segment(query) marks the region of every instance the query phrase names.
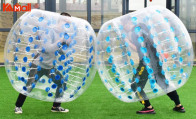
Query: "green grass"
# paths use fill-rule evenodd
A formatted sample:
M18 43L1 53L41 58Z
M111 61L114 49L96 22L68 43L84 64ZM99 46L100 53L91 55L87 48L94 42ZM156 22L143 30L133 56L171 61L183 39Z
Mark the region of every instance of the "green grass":
M174 104L167 96L163 96L150 100L155 109L157 114L153 115L138 115L134 112L142 108L142 106L139 102L133 103L125 103L120 101L110 94L105 87L101 81L98 73L97 73L93 82L91 86L87 90L84 94L74 101L67 103L63 103L62 106L70 109L70 112L66 114L58 113L54 113L50 112L51 107L53 103L45 102L30 98L27 99L23 106L23 115L18 115L14 114L14 110L16 98L17 98L18 94L12 87L9 81L5 72L4 67L0 67L0 119L19 119L17 118L26 119L45 119L43 118L52 119L60 118L73 119L78 119L76 118L83 119L110 119L108 118L117 119L138 119L136 118L143 119L196 119L196 103L195 105L196 97L196 82L195 80L196 76L194 72L196 72L196 68L193 69L192 74L190 78L186 84L181 88L178 91L181 101L185 108L187 112L183 114L172 111Z

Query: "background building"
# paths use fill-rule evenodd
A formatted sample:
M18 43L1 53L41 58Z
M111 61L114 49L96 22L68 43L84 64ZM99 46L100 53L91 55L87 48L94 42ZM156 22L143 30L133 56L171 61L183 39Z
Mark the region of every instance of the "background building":
M3 3L9 3L13 5L14 4L19 3L20 5L24 5L31 2L31 6L33 10L33 8L51 11L60 13L63 12L67 12L74 16L85 19L90 22L92 26L95 30L97 32L103 23L111 19L122 15L148 6L155 5L159 5L165 7L166 7L175 13L183 22L187 28L189 32L193 43L195 53L196 51L196 0L142 0L0 0L0 64L3 64L3 52L6 39L10 29L14 23L24 12L3 12Z

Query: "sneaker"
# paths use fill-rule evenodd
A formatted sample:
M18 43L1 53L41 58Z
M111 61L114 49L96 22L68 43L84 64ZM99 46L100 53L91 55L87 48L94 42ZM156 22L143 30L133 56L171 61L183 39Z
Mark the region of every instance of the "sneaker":
M22 114L22 108L20 107L15 107L15 114Z
M185 110L183 106L182 105L179 107L174 107L173 110L178 112L185 113Z
M69 112L69 109L65 109L61 107L59 107L53 108L52 106L51 111L52 112L61 112L65 113Z
M146 107L141 110L136 112L138 114L155 114L155 110L152 108L148 108Z

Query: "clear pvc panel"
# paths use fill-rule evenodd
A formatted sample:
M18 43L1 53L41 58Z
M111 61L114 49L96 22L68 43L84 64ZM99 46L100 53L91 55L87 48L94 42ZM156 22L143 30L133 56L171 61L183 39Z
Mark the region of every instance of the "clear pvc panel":
M91 0L91 24L94 29L99 29L103 23L104 23L109 20L122 15L122 0ZM73 16L85 19L87 20L87 0L56 0L56 10L58 13L65 12L66 12L72 15Z
M94 29L99 29L103 23L107 22L109 20L122 15L122 0L91 0L91 24Z
M45 0L18 0L18 3L21 5L25 5L29 3L31 3L31 9L38 9L45 10ZM18 18L24 14L26 12L17 12L17 18Z
M196 14L195 15L196 11L196 5L195 0L190 0L184 1L186 0L181 0L180 3L180 16L179 16L182 21L188 30L190 30L195 31L195 33L190 33L190 34L192 41L194 49L195 52L196 50Z
M70 14L72 16L79 17L77 18L82 18L87 20L87 0L56 0L56 12L60 13L62 12L66 12Z
M104 6L103 10L104 14L103 13L104 16L103 23L108 22L106 21L110 20L114 18L122 15L122 0L104 0Z
M196 9L196 5L195 0L191 0L185 1L186 0L181 0L180 3L180 18L186 26L188 28L186 29L192 30L196 30L196 13L195 15Z
M102 21L103 17L101 17L101 9L104 8L105 5L108 5L104 3L104 0L92 0L91 3L91 24L94 29L99 29L101 26Z

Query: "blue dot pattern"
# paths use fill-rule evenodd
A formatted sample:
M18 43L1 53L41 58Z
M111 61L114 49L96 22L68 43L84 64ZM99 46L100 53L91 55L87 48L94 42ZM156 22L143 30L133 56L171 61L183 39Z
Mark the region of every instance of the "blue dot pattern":
M186 29L180 20L172 13L166 9L153 6L143 9L111 20L105 23L101 28L99 32L95 43L96 61L97 67L101 78L107 89L117 98L122 101L127 102L132 102L145 100L163 95L180 87L187 81L192 69L193 51L190 38ZM89 59L89 64L91 61Z
M95 41L96 39L94 30L88 22L82 19L77 18L73 17L62 16L56 13L35 9L21 17L15 24L12 31L11 31L5 47L6 47L6 53L7 53L5 62L6 66L9 77L16 77L9 80L14 88L21 93L26 94L31 97L39 99L46 101L66 102L71 101L75 99L80 96L91 83L96 72L95 63ZM112 26L108 26L108 30L112 29Z

